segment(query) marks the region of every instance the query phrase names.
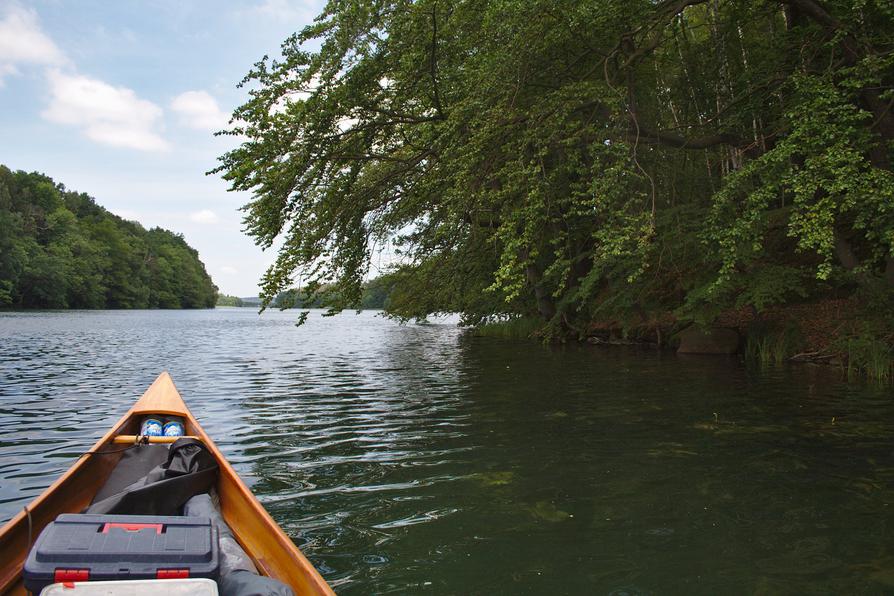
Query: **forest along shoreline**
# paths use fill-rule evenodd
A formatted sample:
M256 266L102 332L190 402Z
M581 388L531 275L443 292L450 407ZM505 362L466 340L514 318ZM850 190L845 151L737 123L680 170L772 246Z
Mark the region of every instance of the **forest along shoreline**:
M257 309L261 304L258 298L243 299L218 293L195 250L188 246L181 235L161 229L146 230L103 209L84 193L72 192L41 173L14 172L0 164L0 225L3 229L0 268L0 310L68 309L210 308L216 306L245 306ZM599 345L645 344L689 354L740 354L762 363L805 362L831 365L881 381L891 381L894 335L878 332L886 328L884 295L874 303L860 292L848 298L827 298L808 303L776 304L759 310L752 305L717 312L712 320L698 320L668 312L657 314L632 307L627 319L591 321L578 328L566 321L565 334L557 334L546 318L521 315L491 316L470 324L478 335L558 341L577 340ZM359 309L381 309L400 320L401 292L401 272L393 272L362 282ZM294 287L278 293L270 302L272 309L325 308L334 300L335 285L321 285L310 298Z
M71 191L44 174L14 171L0 164L0 308L23 309L71 309L210 308L216 305L217 289L194 248L188 245L181 234L158 228L147 230L137 222L126 220L106 210L85 193Z
M543 2L377 4L375 10L356 10L355 4L329 3L316 22L287 40L280 57L261 59L244 79L254 92L235 112L237 146L221 156L217 174L253 198L244 206L246 229L260 245L281 247L262 284L262 299L271 300L299 278L308 297L330 283L324 308L352 308L358 303L373 258L370 242L389 243L403 258L388 274L392 287L385 309L402 320L455 311L480 332L554 340L642 340L687 350L735 350L769 361L794 359L834 362L879 380L891 380L894 356L894 11L886 1L773 0L752 2L598 0L546 6Z
M855 299L830 299L813 303L779 305L761 312L745 307L720 313L711 324L703 324L689 320L679 320L671 313L655 316L644 313L638 322L602 321L592 322L577 335L560 338L545 335L543 322L535 318L510 318L475 326L474 331L478 336L514 339L534 339L550 342L578 341L601 346L639 345L673 350L681 354L704 355L741 355L749 361L765 364L779 364L786 362L828 365L840 368L851 378L864 377L887 384L891 381L892 351L887 342L859 335L866 326L862 307Z
M362 307L378 245L399 256L374 283L385 291L384 312L402 321L455 312L478 333L559 341L644 341L686 352L739 352L765 362L803 360L840 364L849 371L886 382L894 376L894 8L889 1L768 0L763 2L612 0L556 3L401 3L385 0L366 11L353 3L327 3L316 21L283 43L281 56L261 58L241 82L252 90L224 133L235 143L212 172L252 198L243 207L245 230L260 247L279 250L259 286L261 304L318 306L331 312ZM196 256L178 236L106 215L48 180L36 180L1 194L0 231L14 230L0 254L0 304L42 307L188 307L214 304L215 289ZM28 174L3 175L17 185Z

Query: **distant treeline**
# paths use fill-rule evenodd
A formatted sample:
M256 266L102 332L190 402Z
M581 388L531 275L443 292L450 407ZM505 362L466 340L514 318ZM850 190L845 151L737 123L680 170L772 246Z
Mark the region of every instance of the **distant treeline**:
M387 274L365 282L362 287L362 295L359 308L364 309L383 309L387 307L389 297L394 285L393 275ZM326 302L333 287L324 285L309 299L304 299L298 289L292 289L281 292L275 297L270 306L277 309L298 308L326 308ZM260 298L255 297L245 298L221 294L217 298L217 306L254 307L260 307Z
M217 306L238 307L247 306L241 298L225 294L218 294L216 304Z
M147 230L138 223L125 220L107 211L86 194L70 191L43 174L11 170L0 164L0 307L29 308L201 308L215 306L217 290L195 250L188 245L182 235L158 228Z

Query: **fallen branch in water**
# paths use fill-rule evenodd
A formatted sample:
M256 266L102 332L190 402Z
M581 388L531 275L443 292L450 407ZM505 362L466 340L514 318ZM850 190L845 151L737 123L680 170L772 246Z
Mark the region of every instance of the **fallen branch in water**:
M823 354L818 351L813 352L805 352L796 354L789 358L790 361L809 361L826 360L835 358L835 354Z

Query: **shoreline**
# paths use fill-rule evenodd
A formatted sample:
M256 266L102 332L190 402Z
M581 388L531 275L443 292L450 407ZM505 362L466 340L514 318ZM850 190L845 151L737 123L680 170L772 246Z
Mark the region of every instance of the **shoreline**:
M712 323L702 325L689 321L680 321L671 313L642 316L640 322L634 324L611 321L592 322L576 337L570 334L557 341L576 341L593 345L643 345L689 355L715 355L738 356L761 363L804 363L840 367L848 377L856 376L887 384L894 381L894 333L866 315L866 305L858 303L853 297L770 307L759 313L749 308L732 309L721 313ZM543 322L522 318L486 324L474 328L476 335L519 339L524 336L544 340Z

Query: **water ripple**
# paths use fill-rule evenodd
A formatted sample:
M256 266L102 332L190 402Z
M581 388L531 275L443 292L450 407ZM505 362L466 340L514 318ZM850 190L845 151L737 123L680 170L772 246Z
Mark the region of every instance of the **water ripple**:
M452 324L401 326L371 314L313 317L300 329L291 313L222 309L210 311L0 313L0 521L8 519L75 461L164 369L170 371L194 413L274 517L340 593L679 593L858 593L891 591L894 566L886 529L894 520L894 408L888 391L841 383L826 372L804 367L755 372L730 359L685 359L657 353L475 339Z

